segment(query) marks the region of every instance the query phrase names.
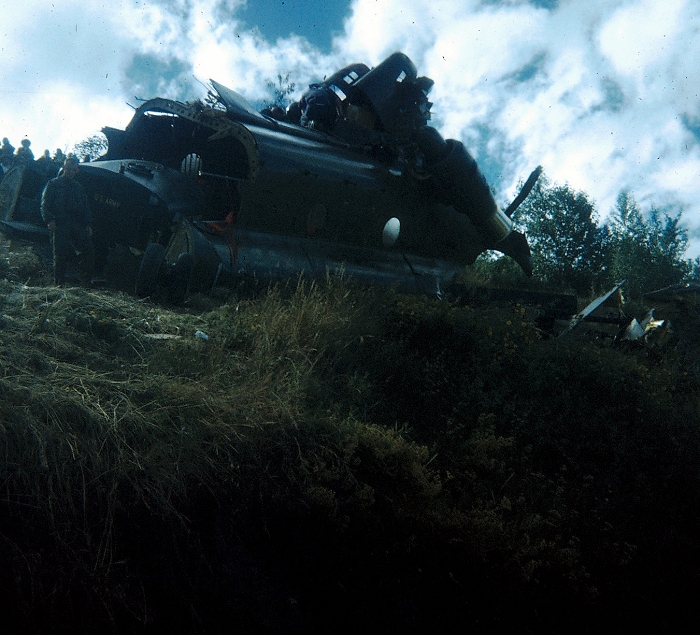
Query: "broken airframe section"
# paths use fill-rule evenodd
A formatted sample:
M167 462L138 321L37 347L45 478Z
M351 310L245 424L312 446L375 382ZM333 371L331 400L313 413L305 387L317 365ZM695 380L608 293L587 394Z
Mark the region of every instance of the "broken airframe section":
M181 300L188 291L207 291L228 279L265 279L303 275L314 277L345 274L356 280L397 286L404 290L438 293L485 250L497 250L515 259L528 274L533 270L526 236L513 230L511 216L539 176L539 169L532 174L518 199L505 210L500 210L477 164L458 140L445 140L429 125L431 79L419 77L412 61L397 52L371 70L362 64L351 64L312 89L332 94L332 125L317 126L284 113L278 119L258 113L242 96L214 81L207 102L182 103L158 97L142 103L125 129L104 128L110 146L106 155L82 166L79 178L87 190L92 205L98 274L106 276L111 285L147 296L164 286L173 300ZM0 186L0 229L8 235L48 245L49 235L40 218L38 200L46 179L33 172L31 164L8 173Z

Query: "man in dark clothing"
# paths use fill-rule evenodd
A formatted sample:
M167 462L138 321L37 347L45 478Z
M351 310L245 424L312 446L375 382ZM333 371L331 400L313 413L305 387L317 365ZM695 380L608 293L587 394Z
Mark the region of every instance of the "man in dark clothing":
M48 149L46 149L43 155L37 159L35 165L47 178L51 178L56 175L57 169L51 157L50 153Z
M30 147L32 142L26 138L21 141L21 146L16 150L15 157L16 163L21 164L25 164L30 162L34 160L33 152Z
M10 143L8 138L2 138L2 146L0 146L0 156L4 159L9 159L11 165L13 157L15 151L15 147Z
M338 118L340 106L339 105L340 100L331 88L320 84L311 84L308 91L301 98L299 105L301 111L300 124L305 127L312 128L324 132L329 132Z
M77 256L80 270L81 282L84 286L89 285L94 265L94 249L92 241L91 215L85 190L75 178L79 171L79 164L75 155L68 155L59 176L49 181L42 194L41 209L42 216L52 234L54 261L54 279L57 286L64 285L68 260Z

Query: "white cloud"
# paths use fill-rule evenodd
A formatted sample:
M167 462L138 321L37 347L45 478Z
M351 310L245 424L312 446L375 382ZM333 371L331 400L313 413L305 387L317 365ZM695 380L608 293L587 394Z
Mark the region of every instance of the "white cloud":
M601 50L611 61L614 67L620 74L642 76L648 67L663 64L666 58L673 53L675 42L682 31L682 14L687 4L686 0L665 0L661 2L654 0L644 0L627 4L615 11L600 30L599 41Z

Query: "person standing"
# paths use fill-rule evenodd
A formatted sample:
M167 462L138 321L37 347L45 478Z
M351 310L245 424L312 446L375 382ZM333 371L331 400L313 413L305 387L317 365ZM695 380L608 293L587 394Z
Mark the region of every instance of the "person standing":
M79 171L79 163L75 155L69 154L66 158L59 176L49 181L42 194L41 207L42 217L52 235L54 266L54 281L57 286L64 286L68 261L77 256L80 273L80 281L83 286L89 286L94 265L94 248L92 240L91 214L85 189L75 178Z
M13 160L13 156L16 148L12 145L7 137L2 138L2 146L0 146L0 158L9 161L10 166Z
M21 146L17 150L15 154L15 159L16 163L21 165L29 163L34 161L34 157L33 152L30 147L32 142L26 138L21 141Z

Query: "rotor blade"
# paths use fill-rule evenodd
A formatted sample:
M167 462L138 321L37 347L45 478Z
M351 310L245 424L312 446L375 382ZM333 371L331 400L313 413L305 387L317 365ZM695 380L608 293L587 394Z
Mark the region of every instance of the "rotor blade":
M512 215L529 194L539 178L543 170L542 166L538 166L530 175L524 185L519 194L504 212L510 219Z

